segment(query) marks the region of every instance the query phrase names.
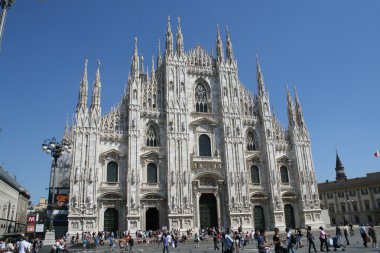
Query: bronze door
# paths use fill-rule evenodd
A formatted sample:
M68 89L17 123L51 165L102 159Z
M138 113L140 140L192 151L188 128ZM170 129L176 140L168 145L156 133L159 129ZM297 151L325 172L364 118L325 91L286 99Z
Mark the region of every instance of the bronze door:
M118 211L114 208L107 208L105 212L104 213L104 231L110 232L114 232L118 231Z
M204 229L208 227L218 227L217 219L218 219L217 215L217 211L216 198L214 194L202 194L199 201L199 207L200 225L200 229Z
M264 210L262 206L260 205L254 207L254 222L255 230L261 230L261 229L265 230L265 223Z
M290 204L286 204L284 207L285 217L286 227L290 229L295 228L295 223L294 212L293 208Z

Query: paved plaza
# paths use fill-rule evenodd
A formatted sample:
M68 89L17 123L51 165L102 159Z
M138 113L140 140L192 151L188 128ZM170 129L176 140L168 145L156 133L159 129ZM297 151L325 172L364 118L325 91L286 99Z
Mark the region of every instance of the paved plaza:
M200 248L195 248L194 242L189 240L185 243L179 243L176 249L170 247L169 252L197 253L206 253L217 252L219 251L214 251L212 239L208 239L210 240L200 242ZM367 248L363 247L362 240L357 229L354 237L349 237L350 245L345 246L345 252L356 252L367 253L373 252L380 253L380 248L371 248L371 244L369 243ZM157 244L135 244L133 251L134 253L143 252L162 252L162 244L159 248ZM244 249L239 252L258 252L256 242L250 241ZM94 249L90 249L84 252L92 253L97 253L110 252L109 246L105 245ZM307 241L305 237L303 237L303 242L305 247L295 250L295 252L300 253L308 252L308 245ZM82 252L84 251L80 249L80 245L75 245L76 247L69 248L69 252L72 253ZM46 253L50 252L51 246L44 246L40 253ZM272 242L273 232L268 232L267 235L269 242ZM320 248L319 239L316 239L315 241L318 253ZM335 230L327 229L327 232L332 235L335 235ZM114 252L122 252L116 243L116 248ZM314 231L313 235L317 238L319 234L319 231ZM380 227L376 227L377 236L379 235ZM282 233L281 235L283 239L286 235ZM342 247L336 250L338 251L342 251ZM345 239L343 238L341 243L345 242ZM274 253L274 249L272 247L271 252ZM217 246L221 247L221 243ZM332 246L329 250L333 250ZM378 247L380 246L378 242Z

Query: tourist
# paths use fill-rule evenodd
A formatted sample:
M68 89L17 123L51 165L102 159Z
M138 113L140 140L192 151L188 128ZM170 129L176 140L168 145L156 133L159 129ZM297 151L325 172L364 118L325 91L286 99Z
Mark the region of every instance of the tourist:
M337 224L336 228L336 232L337 242L340 246L341 242L341 239L342 233L341 229Z
M169 253L169 243L168 238L165 232L162 237L163 239L163 253L165 253L165 249L167 253Z
M111 236L109 236L108 241L109 239L109 243L110 251L113 251L115 247L115 242L113 237Z
M343 228L343 231L346 242L346 245L349 245L350 244L348 238L348 228L346 224L345 224Z
M364 247L367 247L367 239L368 241L367 237L368 237L367 235L366 228L364 224L361 224L359 228L359 232L363 240L363 243Z
M351 223L349 226L350 231L349 229L350 235L350 237L354 237L354 231L353 226Z
M372 223L368 229L368 234L372 240L372 245L371 245L374 249L375 247L378 248L377 243L377 241L376 232L373 224Z
M270 252L270 244L267 243L265 239L265 230L261 229L260 232L260 234L257 239L258 247L258 249L259 253L266 253Z
M18 253L23 253L30 252L31 246L31 245L28 241L28 237L26 236L21 238L23 239L17 243Z
M314 252L317 252L316 247L314 241L314 237L311 230L311 226L308 226L307 229L307 238L309 245L308 253L311 253L311 246L313 246L314 250Z
M276 228L274 230L273 242L275 247L275 253L283 253L283 249L282 242L283 241L279 234L279 230L280 229Z
M305 247L304 246L301 240L302 240L303 235L301 230L300 228L296 228L296 249L299 248Z
M130 236L128 243L129 247L129 251L127 252L132 253L133 253L134 239Z
M9 238L5 240L4 245L5 243L4 253L13 253L15 252L15 248L14 245L10 239Z
M194 236L194 241L196 244L195 243L195 248L199 247L198 248L201 246L200 245L199 243L200 239L197 233L195 233Z
M214 250L218 250L219 252L218 241L218 234L214 229L213 233L212 237L213 236L214 247Z
M325 245L326 249L326 251L329 251L329 247L328 245L327 238L329 235L325 232L323 227L321 227L323 226L319 227L320 231L320 237L319 235L320 243L320 251L324 251L323 249L323 245Z
M234 242L230 235L230 231L228 227L224 235L224 241L225 253L232 253L234 250L233 246Z
M296 239L294 235L293 236L288 228L286 228L286 232L287 244L288 242L287 249L289 253L291 251L293 253L294 253L294 249L293 248L296 242L297 241L293 239Z

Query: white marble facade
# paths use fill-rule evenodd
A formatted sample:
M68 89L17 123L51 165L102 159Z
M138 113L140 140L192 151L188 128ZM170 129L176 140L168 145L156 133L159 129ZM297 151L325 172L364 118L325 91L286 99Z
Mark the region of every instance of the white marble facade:
M271 109L260 66L257 60L257 92L256 96L242 84L238 77L237 61L234 57L231 39L227 31L224 49L219 29L217 29L215 56L198 45L188 51L184 51L184 40L178 19L175 48L169 19L166 35L165 51L162 56L159 45L156 64L152 61L151 70L145 69L143 57L139 57L136 38L128 84L119 104L105 115L101 115L100 96L101 87L99 63L93 87L91 105L87 105L88 95L87 60L81 85L75 119L71 132L73 147L70 185L69 232L108 230L132 231L160 226L185 230L190 228L198 229L207 224L236 228L240 225L245 229L263 228L268 229L308 225L317 226L321 225L318 192L312 157L310 140L297 93L294 102L288 89L287 96L288 130L281 126Z

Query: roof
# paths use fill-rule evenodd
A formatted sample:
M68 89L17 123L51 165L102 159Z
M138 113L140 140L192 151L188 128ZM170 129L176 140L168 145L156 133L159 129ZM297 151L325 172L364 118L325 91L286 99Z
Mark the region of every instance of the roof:
M318 189L321 193L321 191L334 189L334 188L342 190L344 188L350 188L354 187L359 188L364 187L368 187L368 185L372 185L377 184L375 185L380 185L380 172L375 172L373 173L369 173L365 174L368 176L364 177L361 177L343 180L335 181L330 181L332 182L327 181L323 183L318 183Z
M11 176L4 168L0 166L0 179L10 186L16 190L21 194L28 198L30 198L30 195L28 191L17 182L16 178Z

